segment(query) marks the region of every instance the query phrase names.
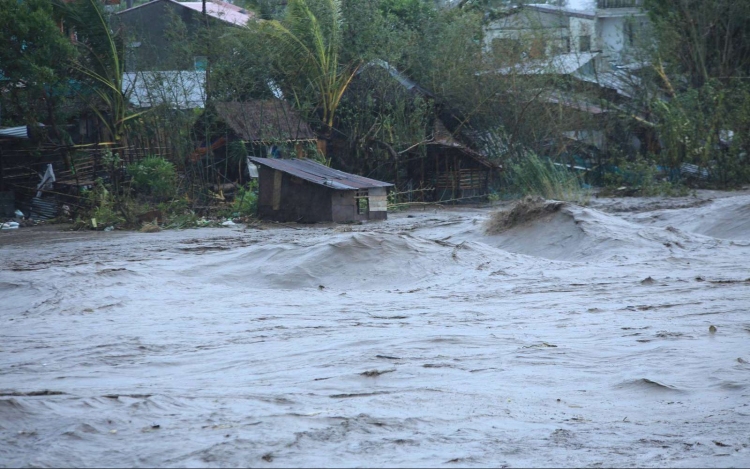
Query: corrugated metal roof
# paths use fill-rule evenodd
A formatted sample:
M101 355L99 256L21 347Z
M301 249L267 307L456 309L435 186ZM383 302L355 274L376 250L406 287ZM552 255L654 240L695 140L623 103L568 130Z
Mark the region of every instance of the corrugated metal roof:
M571 16L583 18L592 19L596 17L596 12L595 8L583 9L574 8L566 5L565 6L561 6L550 4L526 4L525 7L531 9L542 12L560 14L566 16Z
M206 11L209 16L237 25L243 26L247 24L249 20L254 17L254 13L234 5L220 1L213 0L206 2ZM202 13L202 2L181 2L181 5Z
M357 75L374 66L379 67L387 71L396 81L408 91L415 91L425 96L432 97L436 96L432 92L422 87L412 80L407 77L387 62L381 59L375 59L362 66L357 72Z
M440 119L436 119L433 132L433 141L426 143L429 145L437 145L445 147L460 149L462 152L476 161L490 168L497 168L499 165L490 161L483 155L460 142L454 138L452 133L448 131L444 124Z
M540 97L540 100L548 103L561 105L568 108L573 109L594 115L606 114L608 110L603 108L599 105L589 102L578 96L558 93L552 93L549 95Z
M252 11L248 11L240 7L218 0L207 0L206 5L206 14L212 17L236 25L243 26L256 16ZM182 6L198 12L202 12L202 2L180 2L173 0L157 0L164 1ZM136 9L147 7L156 3L156 1L150 1L116 13L119 15L126 14Z
M639 89L642 81L636 76L631 74L624 70L615 69L611 71L601 72L594 75L578 72L573 75L580 80L596 84L600 86L614 90L619 94L626 97L631 98L637 95Z
M218 116L242 139L246 141L264 142L285 141L299 141L316 140L316 136L307 123L288 103L282 100L259 100L240 102L216 102L215 106Z
M294 159L288 160L252 157L251 160L256 163L273 169L281 171L319 185L337 190L353 190L386 187L391 187L393 184L372 179L356 175L333 169L311 160L303 159Z
M543 59L525 61L514 66L503 68L496 72L505 75L515 74L524 75L543 75L547 74L554 75L568 75L577 71L590 62L600 54L600 52L585 52L581 53L571 53L558 55Z
M7 137L25 139L29 139L28 126L17 126L19 127L14 127L0 128L0 137Z
M162 104L166 104L175 109L192 109L203 108L205 104L205 81L206 73L202 71L149 71L147 72L127 72L123 74L122 90L128 97L131 104L136 107L147 108Z

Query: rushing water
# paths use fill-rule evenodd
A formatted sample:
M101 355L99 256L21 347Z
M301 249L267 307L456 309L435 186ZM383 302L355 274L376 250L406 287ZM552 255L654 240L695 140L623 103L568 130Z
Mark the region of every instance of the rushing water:
M750 228L741 224L718 238L700 235L690 211L710 225L710 204L697 207L616 215L574 207L500 235L486 236L482 228L490 211L474 209L401 213L384 223L345 227L324 226L256 229L209 229L157 233L71 233L19 231L0 237L0 466L750 466ZM750 210L749 197L722 199L721 212Z

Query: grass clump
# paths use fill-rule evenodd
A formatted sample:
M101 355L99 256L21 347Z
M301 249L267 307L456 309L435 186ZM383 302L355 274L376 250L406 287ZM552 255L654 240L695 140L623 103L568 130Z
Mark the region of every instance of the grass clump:
M505 178L506 186L511 193L522 196L538 196L549 199L585 204L589 199L589 191L585 189L579 176L562 165L553 164L549 159L543 159L534 153L527 152L509 163Z

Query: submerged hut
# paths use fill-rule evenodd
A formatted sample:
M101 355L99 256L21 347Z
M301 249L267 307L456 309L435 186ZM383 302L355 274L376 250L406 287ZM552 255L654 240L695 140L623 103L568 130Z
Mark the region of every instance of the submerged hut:
M385 220L387 216L387 191L392 184L336 170L307 159L297 159L287 160L263 158L250 158L259 168L259 187L258 214L260 218L285 222L313 223L318 222L348 222L368 220Z

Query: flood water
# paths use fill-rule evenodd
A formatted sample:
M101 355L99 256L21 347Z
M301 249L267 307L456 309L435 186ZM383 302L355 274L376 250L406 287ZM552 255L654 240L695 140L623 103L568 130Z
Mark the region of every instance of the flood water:
M202 229L156 233L76 232L24 229L0 233L0 466L448 466L734 466L750 466L750 194L730 194L719 198L595 201L587 208L571 206L496 236L484 233L491 209L429 209L391 214L388 222L338 226L264 225L259 228Z

